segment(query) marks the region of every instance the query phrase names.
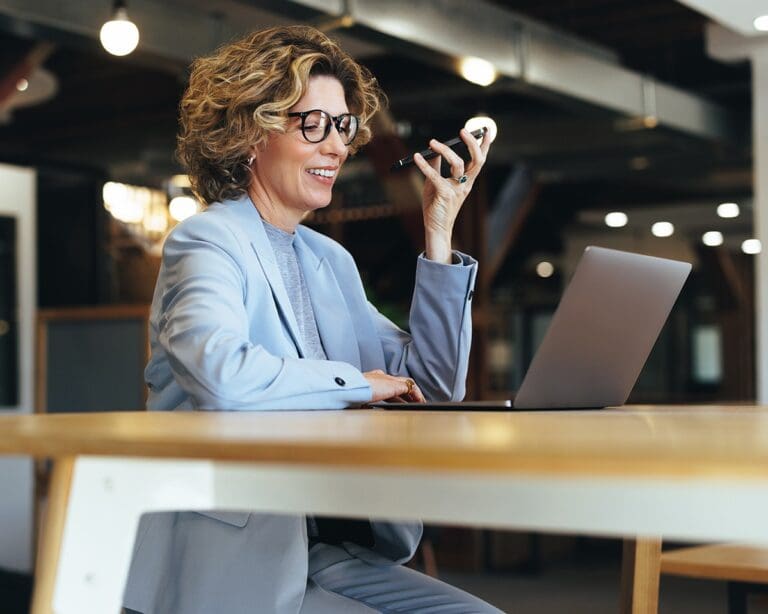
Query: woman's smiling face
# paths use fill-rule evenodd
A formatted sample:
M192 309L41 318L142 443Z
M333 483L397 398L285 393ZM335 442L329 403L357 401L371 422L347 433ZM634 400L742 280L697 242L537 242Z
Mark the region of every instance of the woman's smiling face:
M302 135L300 117L291 117L285 134L273 133L263 148L254 151L253 178L248 192L265 220L290 232L307 213L326 206L330 203L333 186L339 171L348 156L348 149L335 127L331 126L328 137L318 143L310 143ZM305 94L288 112L299 112L317 109L325 111L333 117L348 112L344 91L340 82L334 77L318 75L310 78Z

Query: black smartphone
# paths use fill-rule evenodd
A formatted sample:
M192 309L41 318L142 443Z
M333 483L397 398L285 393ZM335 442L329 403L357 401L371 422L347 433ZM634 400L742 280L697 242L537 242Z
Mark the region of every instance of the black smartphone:
M414 164L413 155L407 157L399 160L392 165L391 170L394 171L409 167ZM464 153L466 153L466 146L460 137L456 137L445 142L445 144L453 149L457 149L457 146L462 146L464 149ZM439 155L438 153L429 148L418 152L427 160L431 159ZM484 137L488 131L487 127L482 127L471 132L470 134L476 138Z

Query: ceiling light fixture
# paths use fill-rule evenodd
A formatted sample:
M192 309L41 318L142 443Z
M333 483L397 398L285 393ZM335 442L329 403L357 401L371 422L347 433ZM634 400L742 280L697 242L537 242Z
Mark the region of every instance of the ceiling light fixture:
M717 207L717 215L722 218L734 218L738 217L740 213L740 209L737 203L730 202L722 203Z
M100 31L100 39L103 46L110 54L118 56L124 56L129 54L137 47L139 40L139 31L136 25L128 18L125 0L115 0L112 19L104 23Z
M755 255L761 253L761 241L758 239L749 239L742 242L741 249L746 254Z
M626 213L622 212L615 211L607 213L604 218L605 224L609 227L614 228L618 228L626 226L628 222L628 217Z
M198 202L193 198L189 196L175 196L170 202L169 207L169 211L172 218L177 221L181 221L197 213L199 210Z
M169 182L171 186L181 189L186 188L191 188L191 182L187 174L177 174L172 176Z
M707 231L702 236L702 240L703 244L707 246L714 247L719 246L723 244L723 234L719 231Z
M20 92L26 91L28 89L29 85L29 81L25 78L21 78L16 84L16 89Z
M768 14L757 17L753 22L753 25L756 30L763 32L768 32Z
M552 276L554 272L554 266L550 262L546 261L542 261L537 264L536 268L536 272L539 277L544 278L548 278Z
M486 60L476 57L469 56L460 60L459 67L459 71L465 79L473 83L483 86L488 86L496 80L498 74L494 65Z
M480 128L485 127L488 129L488 135L491 143L495 140L498 130L496 122L491 118L485 115L478 115L471 118L465 123L465 129L470 132Z
M674 226L671 222L661 221L653 224L651 230L652 234L657 237L663 238L668 237L673 235L674 231Z

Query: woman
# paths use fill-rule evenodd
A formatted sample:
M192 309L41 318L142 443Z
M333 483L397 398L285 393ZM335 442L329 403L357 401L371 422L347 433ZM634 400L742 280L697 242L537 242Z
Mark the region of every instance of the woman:
M272 410L277 409L339 409L387 399L460 399L463 395L470 340L470 300L477 264L471 257L451 251L451 231L458 212L482 166L490 143L479 144L465 131L461 132L473 158L466 168L460 157L436 140L429 145L449 162L454 180L441 178L438 158L430 163L417 156L415 162L426 178L424 193L425 253L418 260L409 336L382 316L368 303L353 259L339 244L299 224L306 214L329 205L333 184L347 156L370 139L369 120L379 107L380 94L374 78L325 36L312 28L297 26L260 31L193 63L189 86L181 102L180 158L187 165L195 193L208 205L206 211L180 224L167 239L151 312L152 357L146 369L150 409ZM146 614L272 612L496 612L494 608L465 593L398 565L412 556L422 533L420 523L356 522L243 513L184 513L146 515L140 525L125 597L125 608Z

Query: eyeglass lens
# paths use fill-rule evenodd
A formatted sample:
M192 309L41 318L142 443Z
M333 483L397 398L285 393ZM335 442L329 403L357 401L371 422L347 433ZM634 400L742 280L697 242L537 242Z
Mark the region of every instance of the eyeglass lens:
M309 141L315 143L319 142L325 139L330 132L333 119L327 112L319 110L315 110L304 117L302 129L305 138ZM336 117L336 126L342 140L345 144L349 144L355 138L358 126L357 117L351 114L344 114Z

